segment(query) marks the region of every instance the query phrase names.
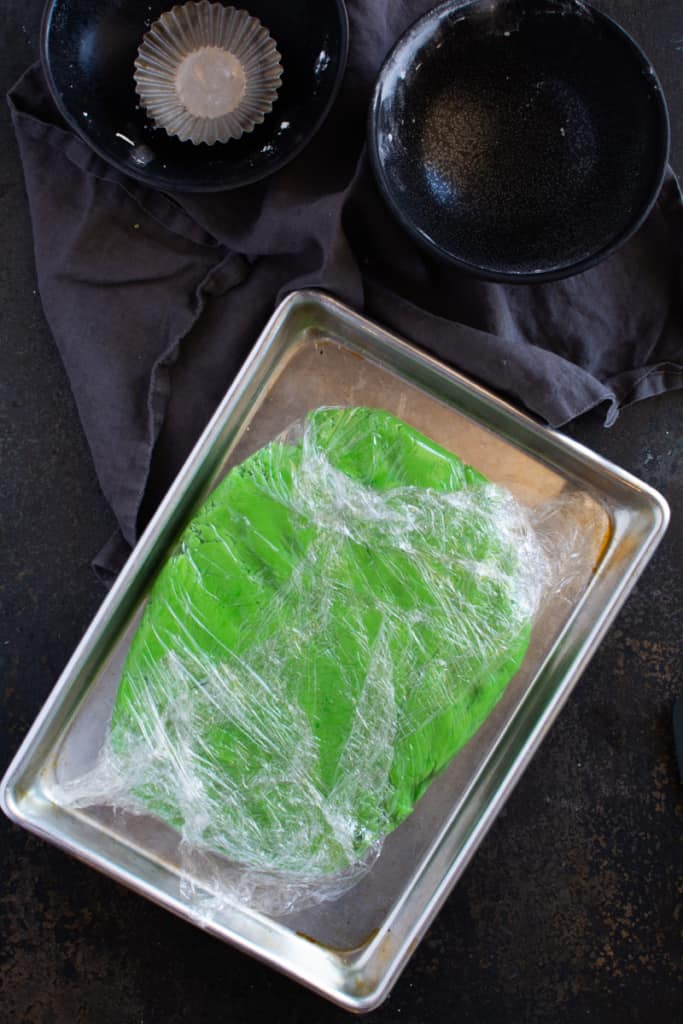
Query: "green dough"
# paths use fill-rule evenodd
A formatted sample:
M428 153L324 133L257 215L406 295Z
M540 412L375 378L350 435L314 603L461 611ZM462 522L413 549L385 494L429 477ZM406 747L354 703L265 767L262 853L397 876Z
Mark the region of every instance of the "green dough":
M312 879L357 862L373 843L405 819L429 784L481 725L524 658L530 630L511 518L519 514L510 497L457 458L387 412L363 408L324 408L311 412L291 442L274 441L231 470L188 525L156 581L124 667L112 717L111 749L136 798L194 842L259 870L293 872Z

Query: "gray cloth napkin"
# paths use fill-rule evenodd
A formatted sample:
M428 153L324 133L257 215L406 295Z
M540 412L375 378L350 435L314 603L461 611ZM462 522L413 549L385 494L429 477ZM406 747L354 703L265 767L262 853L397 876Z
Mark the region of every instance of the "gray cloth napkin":
M122 533L98 557L100 568L115 571L183 462L279 299L293 289L314 285L330 291L556 427L605 402L607 425L626 404L683 385L683 200L675 178L669 172L656 207L637 235L609 260L579 276L543 285L511 286L480 282L443 266L419 249L393 220L377 192L367 165L363 136L370 89L385 53L405 27L431 4L422 0L370 4L351 0L351 52L343 86L329 119L307 150L270 180L229 194L171 195L157 192L115 171L65 126L53 104L38 65L28 70L9 97L23 164L33 226L38 282L45 313L67 370L103 492L114 509Z

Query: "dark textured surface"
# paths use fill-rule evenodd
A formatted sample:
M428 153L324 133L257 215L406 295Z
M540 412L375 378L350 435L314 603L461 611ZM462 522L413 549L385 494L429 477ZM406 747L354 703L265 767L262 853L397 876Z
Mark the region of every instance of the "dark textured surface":
M384 67L371 118L370 145L378 180L392 206L415 237L455 263L492 277L540 280L582 270L612 252L640 223L657 196L666 160L668 131L665 104L648 60L613 22L593 10L561 0L542 0L533 5L517 0L500 7L480 0L465 7L455 1L427 15L407 32Z
M52 89L65 119L117 168L160 188L188 191L224 189L259 180L290 161L310 139L324 119L341 80L347 51L347 18L342 0L288 0L287 5L271 0L252 0L248 11L267 25L281 52L284 74L273 112L251 132L225 146L196 146L169 136L147 119L135 93L132 70L139 43L151 25L169 5L165 0L124 0L107 5L85 0L55 0L50 5L44 38L45 63L52 81Z
M660 488L674 508L669 534L476 857L437 919L384 1007L367 1017L370 1022L513 1024L530 1021L671 1024L683 1021L683 805L670 722L674 696L683 689L681 596L683 473L681 394L676 392L626 409L613 429L605 431L597 415L581 420L568 432ZM0 209L5 255L1 270L2 485L1 767L3 771L103 596L88 563L115 526L97 485L64 375L43 320L35 288L30 229L18 157L3 107L0 158ZM0 1020L9 1024L170 1024L269 1019L284 1023L349 1020L346 1014L1 820L3 885L0 955ZM674 167L683 172L683 12L679 0L614 0L603 8L620 18L651 55L672 109ZM39 4L8 0L0 37L1 80L8 85L37 54Z

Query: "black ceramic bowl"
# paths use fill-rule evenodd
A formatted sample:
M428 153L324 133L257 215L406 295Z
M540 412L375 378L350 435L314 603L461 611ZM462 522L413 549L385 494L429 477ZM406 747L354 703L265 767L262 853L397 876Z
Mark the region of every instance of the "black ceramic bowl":
M65 120L99 155L120 170L160 189L184 191L218 191L252 183L275 172L299 153L322 125L341 83L348 51L348 22L344 0L248 0L244 7L270 30L280 50L284 72L281 89L272 111L252 132L224 144L196 146L169 136L150 122L138 102L133 79L134 62L138 46L153 21L175 4L166 0L50 0L45 11L42 35L42 62L52 94Z
M528 282L564 277L586 269L617 249L643 221L659 193L668 155L669 131L665 100L651 65L632 39L611 19L578 0L478 0L472 3L446 2L412 25L387 58L377 83L370 114L369 149L376 177L386 200L406 229L438 256L478 276L494 280Z

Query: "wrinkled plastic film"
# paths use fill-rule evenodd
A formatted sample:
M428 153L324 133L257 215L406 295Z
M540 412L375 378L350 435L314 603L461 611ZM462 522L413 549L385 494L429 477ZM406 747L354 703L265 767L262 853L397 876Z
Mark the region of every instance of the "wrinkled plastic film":
M365 409L319 409L229 473L188 526L154 586L123 671L107 741L92 772L62 785L61 798L71 804L107 803L137 813L153 813L180 832L186 896L209 907L235 898L277 914L336 897L358 881L376 859L384 837L402 822L431 781L480 727L522 662L539 604L550 591L561 592L581 569L581 532L561 528L567 510L562 497L531 511L455 457L387 413Z

